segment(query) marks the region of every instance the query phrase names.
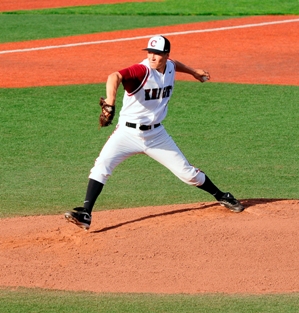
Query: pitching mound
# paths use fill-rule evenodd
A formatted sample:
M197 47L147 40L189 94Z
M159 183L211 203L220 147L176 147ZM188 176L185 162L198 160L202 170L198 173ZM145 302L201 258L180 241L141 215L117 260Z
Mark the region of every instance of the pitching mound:
M246 211L239 213L233 213L213 202L157 207L148 207L110 211L94 212L91 230L86 232L65 221L63 215L14 218L1 219L0 274L2 286L16 286L35 287L66 290L81 290L99 292L194 293L214 292L235 293L279 293L299 291L299 251L298 246L299 200L266 200L245 200Z

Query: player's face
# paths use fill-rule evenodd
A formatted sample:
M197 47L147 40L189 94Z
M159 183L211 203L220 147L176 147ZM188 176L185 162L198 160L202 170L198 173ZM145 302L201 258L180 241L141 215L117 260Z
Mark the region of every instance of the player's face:
M164 73L165 68L167 60L169 56L169 54L167 53L163 53L159 54L151 52L148 52L147 57L149 61L151 69L155 69L159 72Z

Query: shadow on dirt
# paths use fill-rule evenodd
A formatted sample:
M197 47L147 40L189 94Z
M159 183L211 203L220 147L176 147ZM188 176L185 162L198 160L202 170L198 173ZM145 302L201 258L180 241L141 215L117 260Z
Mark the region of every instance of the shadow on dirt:
M173 210L172 211L154 214L149 215L145 216L132 220L124 222L93 231L90 233L100 233L113 229L126 225L135 223L154 218L161 216L165 216L170 215L184 213L190 211L199 210L203 210L214 207L218 207L220 205L217 203L210 203L212 204L208 204L200 205L197 207ZM260 198L262 199L245 199L241 200L242 204L244 205L245 209L249 207L261 204L266 204L275 202L279 201L288 200L286 199L264 199Z
M158 217L171 215L184 213L190 211L198 210L202 210L214 207L218 207L219 205L217 202L215 203L208 204L202 205L198 204L200 205L198 207L179 209L161 213L148 215L140 218L120 223L110 226L97 230L90 232L93 233L99 233L115 229L128 224L132 224L138 222L150 219L153 219ZM257 205L263 204L267 204L279 201L288 200L286 199L265 199L262 198L258 199L242 199L241 202L244 205L245 209Z
M245 209L252 206L263 204L267 204L275 202L277 202L286 200L290 200L288 199L270 199L262 198L258 198L256 199L242 199L241 201L245 208Z
M216 203L210 203L212 204L203 205L199 205L199 207L188 208L173 210L172 211L155 214L148 215L140 218L124 222L111 226L106 227L98 230L93 231L90 233L99 233L114 229L125 225L134 223L139 222L144 220L153 219L158 217L171 215L183 213L190 211L197 210L201 210L217 206L220 204Z

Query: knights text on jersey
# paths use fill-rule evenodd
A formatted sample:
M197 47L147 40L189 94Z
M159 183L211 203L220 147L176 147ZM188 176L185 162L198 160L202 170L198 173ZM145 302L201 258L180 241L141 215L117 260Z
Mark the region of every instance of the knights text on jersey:
M122 123L128 122L149 125L160 123L166 117L167 111L167 105L173 91L175 75L175 66L172 60L167 60L165 72L161 73L156 70L150 68L148 60L144 59L141 63L120 71L123 77L123 84L125 91L122 108L120 113L119 122Z

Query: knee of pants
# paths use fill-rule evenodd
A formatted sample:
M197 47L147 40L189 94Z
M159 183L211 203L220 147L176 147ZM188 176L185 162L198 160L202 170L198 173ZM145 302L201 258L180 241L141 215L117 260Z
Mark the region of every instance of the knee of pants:
M186 172L182 175L178 176L182 181L189 185L194 186L200 186L204 183L205 179L205 174L198 169L196 168L195 168L191 171Z

